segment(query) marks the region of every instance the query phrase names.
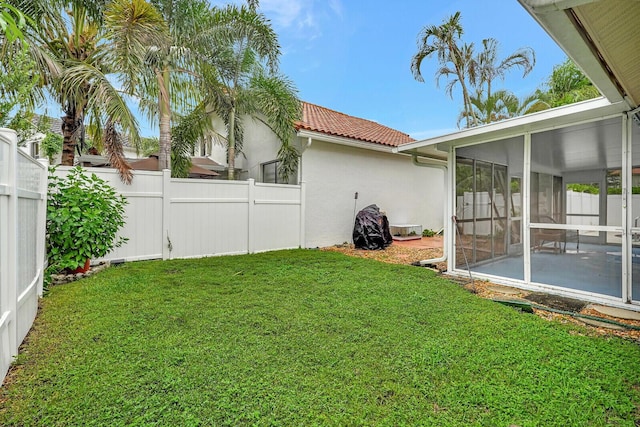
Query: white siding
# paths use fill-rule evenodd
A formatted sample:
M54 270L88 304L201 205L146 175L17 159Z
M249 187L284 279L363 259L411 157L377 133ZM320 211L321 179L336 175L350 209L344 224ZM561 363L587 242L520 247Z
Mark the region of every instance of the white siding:
M283 248L292 248L301 246L302 210L301 193L298 186L271 184L256 184L254 197L255 201L253 216L253 224L255 237L252 250L256 252L267 251L272 246Z
M86 172L93 173L107 181L127 198L126 214L126 224L118 234L129 239L124 245L108 254L104 259L132 261L146 259L186 258L247 253L301 247L303 204L302 200L303 186L292 186L257 184L253 180L239 181L185 179L171 179L168 172L156 172L134 171L134 179L131 185L121 183L115 170L90 167ZM70 168L60 167L56 170L60 176L65 175Z
M38 299L42 294L44 259L46 201L46 167L37 162L17 148L17 140L15 132L5 129L0 129L0 381L3 379L21 343L29 331L37 312Z

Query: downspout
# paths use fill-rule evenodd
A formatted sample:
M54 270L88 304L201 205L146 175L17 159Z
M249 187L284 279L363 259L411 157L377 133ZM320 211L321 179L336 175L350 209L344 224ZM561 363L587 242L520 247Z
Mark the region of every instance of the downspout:
M442 164L436 163L423 163L418 161L418 154L412 154L412 161L415 166L432 168L442 170L444 174L444 187L445 193L449 191L448 178L448 170L447 166ZM447 250L447 245L443 237L443 255L438 258L429 259L418 261L418 263L422 266L443 262L447 261L448 257ZM446 201L443 205L443 226L445 231L448 218L448 209Z
M298 183L302 182L303 175L302 170L302 156L305 151L312 145L312 141L313 141L311 137L307 137L307 141L306 144L301 144L301 149L299 154L298 175Z

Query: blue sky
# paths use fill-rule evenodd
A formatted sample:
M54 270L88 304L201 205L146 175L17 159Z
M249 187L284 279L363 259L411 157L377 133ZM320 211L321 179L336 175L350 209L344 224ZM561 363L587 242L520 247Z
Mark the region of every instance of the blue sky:
M425 83L415 81L410 70L410 61L417 49L416 36L425 25L437 25L457 11L461 11L465 41L480 44L483 38L493 37L499 40L501 57L527 45L536 51L536 67L524 80L520 71L514 70L500 86L509 89L521 97L530 94L545 81L554 66L566 58L562 51L516 0L468 0L446 1L404 0L260 0L260 9L272 22L282 45L281 71L295 82L301 99L351 115L372 120L422 139L456 130L457 120L461 107L461 94L454 91L454 100L450 99L444 92L446 81L441 79L441 89L437 88L434 76L437 65L437 59L425 59L421 68Z
M369 119L409 134L418 140L455 131L462 104L459 91L454 91L454 100L444 93L446 82L443 78L439 89L433 77L438 65L436 59L425 59L421 68L425 83L415 81L410 70L410 61L417 48L417 35L425 25L437 25L457 11L461 11L464 30L463 40L479 45L484 38L493 37L500 41L500 58L526 45L536 51L536 67L525 79L517 69L495 88L507 88L522 97L530 94L544 82L555 66L565 59L564 53L516 0L455 0L451 1L399 0L260 0L260 9L271 21L279 37L282 50L280 71L294 82L302 100L358 117ZM141 135L158 136L158 129L141 119ZM49 104L47 114L57 117L61 113L56 105ZM223 5L229 1L210 0L212 5ZM233 0L237 4L245 1Z

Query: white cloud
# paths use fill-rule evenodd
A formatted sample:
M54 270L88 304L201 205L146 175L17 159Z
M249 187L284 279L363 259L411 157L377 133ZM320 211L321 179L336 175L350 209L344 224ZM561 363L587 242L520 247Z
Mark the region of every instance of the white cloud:
M300 17L308 7L308 1L302 0L260 0L260 10L273 20L274 24L279 27L288 28L298 21Z
M323 23L328 20L330 21L336 18L343 19L343 6L340 0L330 0L328 3L324 0L260 0L260 10L268 17L272 20L276 29L295 31L299 35L309 38L316 38L322 34Z
M341 0L329 0L329 6L332 11L333 11L335 15L342 19L343 17L343 6Z
M320 37L327 31L327 26L333 26L336 20L343 20L344 14L344 6L341 0L259 0L259 10L273 23L273 27L280 35L287 33L295 38L310 41ZM245 0L209 0L211 4L218 7L228 3L245 4Z

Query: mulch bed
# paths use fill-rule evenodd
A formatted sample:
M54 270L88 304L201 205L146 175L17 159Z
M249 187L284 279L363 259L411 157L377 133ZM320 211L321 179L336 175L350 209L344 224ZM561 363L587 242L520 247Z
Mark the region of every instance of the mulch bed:
M356 249L353 244L343 244L330 247L321 248L321 250L340 252L350 256L371 259L383 262L395 264L410 264L424 260L437 258L442 256L442 250L439 248L420 248L404 246L397 244L393 244L383 250L368 250ZM437 265L439 271L446 271L446 262Z

